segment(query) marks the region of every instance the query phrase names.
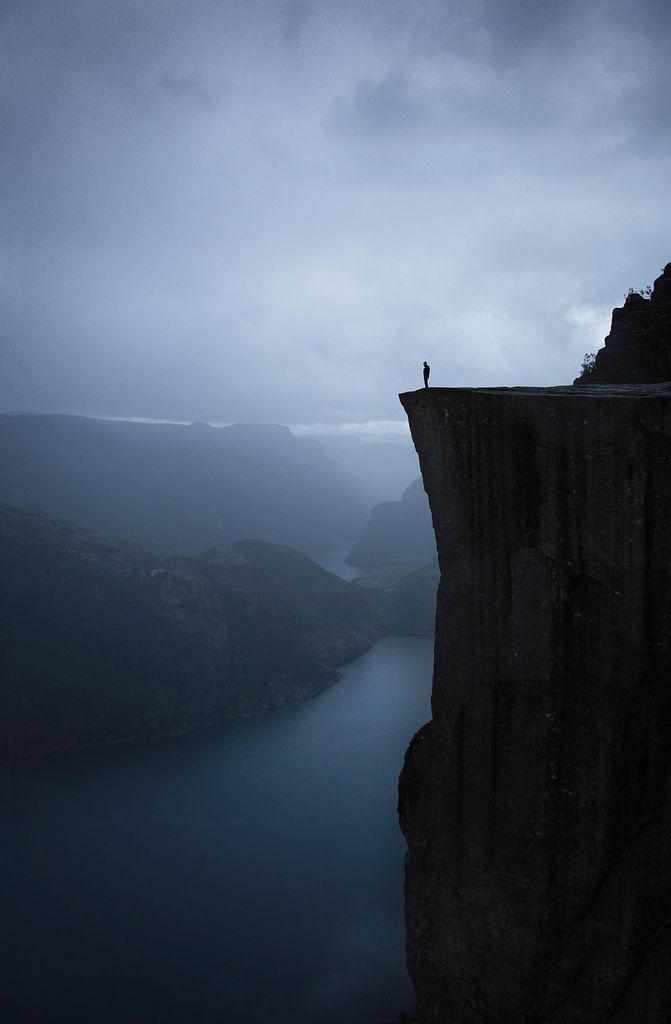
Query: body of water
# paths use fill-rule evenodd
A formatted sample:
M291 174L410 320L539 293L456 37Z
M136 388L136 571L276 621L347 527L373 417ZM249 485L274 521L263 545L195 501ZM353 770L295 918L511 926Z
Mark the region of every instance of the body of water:
M393 1021L414 1002L404 963L403 872L405 845L396 822L397 778L411 734L428 719L433 649L432 637L384 638L366 655L343 669L342 681L306 704L171 739L25 760L6 766L0 794L10 820L9 863L2 872L10 887L3 910L6 939L0 1017L5 1024L152 1022L159 1024L374 1024Z

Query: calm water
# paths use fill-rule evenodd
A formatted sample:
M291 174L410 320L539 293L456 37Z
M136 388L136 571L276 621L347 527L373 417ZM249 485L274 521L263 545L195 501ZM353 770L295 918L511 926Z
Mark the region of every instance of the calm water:
M0 792L11 819L10 864L2 871L11 888L3 903L9 950L3 957L2 1024L151 1021L157 1024L312 1024L370 1024L392 1021L413 1002L404 967L402 905L403 841L396 821L396 784L405 749L413 731L429 718L432 638L385 638L368 654L345 668L341 682L307 704L168 740L29 760L13 764Z

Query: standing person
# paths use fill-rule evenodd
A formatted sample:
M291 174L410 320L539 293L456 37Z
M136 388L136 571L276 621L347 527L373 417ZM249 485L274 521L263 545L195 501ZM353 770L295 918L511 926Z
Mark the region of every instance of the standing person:
M423 375L425 389L429 387L429 383L430 367L427 361L423 361Z

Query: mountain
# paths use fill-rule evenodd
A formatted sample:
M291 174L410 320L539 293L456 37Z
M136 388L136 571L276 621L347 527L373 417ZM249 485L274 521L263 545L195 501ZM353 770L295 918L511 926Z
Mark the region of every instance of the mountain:
M436 595L440 574L436 557L429 562L408 572L405 562L390 563L354 580L353 585L364 590L375 603L386 635L430 635L435 631Z
M215 549L192 561L197 570L216 592L229 628L229 646L232 671L240 696L235 710L254 711L305 698L339 678L335 668L365 653L382 634L382 624L375 602L351 584L326 571L307 557L290 548L256 540L239 541L231 550ZM184 560L175 560L168 564L181 568Z
M367 523L358 539L349 552L346 562L363 567L376 567L392 562L417 567L435 557L435 541L428 502L421 479L417 478L405 491L400 501L384 502L373 508Z
M391 605L392 617L389 633L403 635L413 635L432 634L435 628L436 606L436 596L440 575L437 558L435 556L431 561L417 569L403 575L396 581Z
M229 717L256 712L312 696L337 679L337 666L366 652L383 631L375 602L365 593L322 569L300 552L261 541L241 541L231 549L215 548L196 558L161 559L140 545L96 533L32 508L5 504L0 505L3 682L6 713L0 724L0 746L18 754L121 741L185 731Z
M316 442L295 437L285 426L242 424L219 428L197 423L190 426L95 420L87 417L0 414L0 501L29 504L92 529L141 543L159 554L195 553L215 545L227 546L244 537L255 536L311 553L330 549L356 535L365 522L365 511L348 479L333 464Z

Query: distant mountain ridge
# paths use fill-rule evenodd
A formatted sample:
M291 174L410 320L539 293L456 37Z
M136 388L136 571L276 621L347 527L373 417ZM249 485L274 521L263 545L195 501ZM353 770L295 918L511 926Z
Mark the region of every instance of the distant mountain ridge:
M190 426L100 420L73 416L1 414L0 419L0 501L29 504L92 529L141 543L159 554L195 553L216 545L229 545L244 537L256 536L310 553L327 550L358 534L365 521L365 511L347 477L335 467L316 441L295 437L286 426L238 424L218 429L198 422Z

